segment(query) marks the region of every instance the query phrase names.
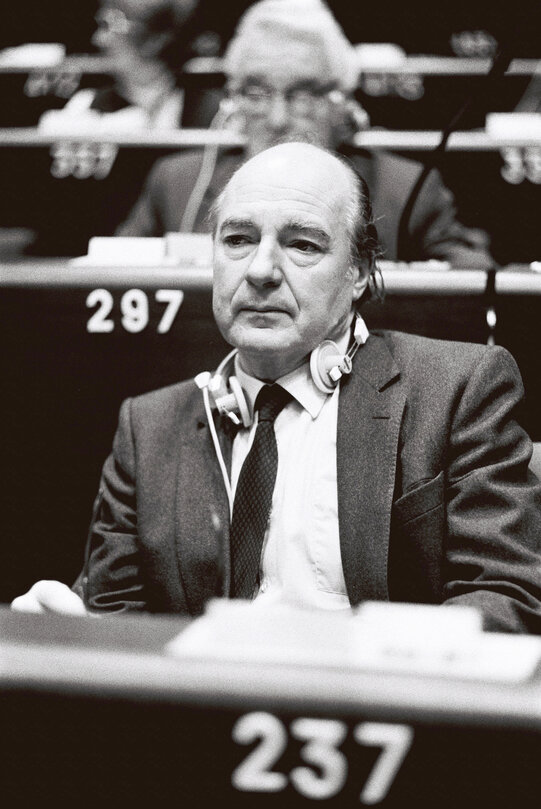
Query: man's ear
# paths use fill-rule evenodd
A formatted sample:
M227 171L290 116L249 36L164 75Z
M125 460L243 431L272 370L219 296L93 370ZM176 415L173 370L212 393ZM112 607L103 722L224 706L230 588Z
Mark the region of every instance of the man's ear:
M353 281L352 298L353 301L358 301L363 294L368 284L369 276L368 272L363 267L359 267L354 265L350 265L350 271L352 274Z

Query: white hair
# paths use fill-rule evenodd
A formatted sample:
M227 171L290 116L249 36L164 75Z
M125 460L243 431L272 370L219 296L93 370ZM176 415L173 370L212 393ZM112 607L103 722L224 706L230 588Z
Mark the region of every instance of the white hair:
M322 0L261 0L248 9L241 18L224 56L226 74L232 80L241 70L247 46L253 47L261 41L261 48L265 47L264 42L278 38L280 42L291 41L292 47L300 43L311 44L325 59L328 66L328 74L321 79L332 79L343 91L352 92L357 85L359 68L355 49L346 37L343 31L328 8Z

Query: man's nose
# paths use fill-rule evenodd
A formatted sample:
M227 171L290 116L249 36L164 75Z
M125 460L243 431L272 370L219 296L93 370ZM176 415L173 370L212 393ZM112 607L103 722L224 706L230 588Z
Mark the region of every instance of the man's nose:
M274 93L269 101L269 105L267 113L267 121L269 128L275 131L282 131L287 127L290 117L288 105L284 95L280 93Z
M282 272L279 245L272 241L261 240L246 272L246 277L249 282L254 285L263 287L268 286L276 286L280 284L282 277Z

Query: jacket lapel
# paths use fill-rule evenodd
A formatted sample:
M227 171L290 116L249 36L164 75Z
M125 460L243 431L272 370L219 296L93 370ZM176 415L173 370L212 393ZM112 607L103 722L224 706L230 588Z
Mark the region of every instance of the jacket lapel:
M179 571L190 613L197 614L203 610L206 600L228 594L230 575L229 550L229 508L227 494L204 411L197 412L184 421L185 429L178 460L176 492L175 527L179 564ZM229 473L231 462L232 431L227 428L227 419L214 418L226 466Z
M390 527L397 458L398 439L405 399L402 387L398 382L399 372L383 338L373 333L367 342L357 353L351 375L343 379L340 393L337 438L337 470L340 537L343 568L348 594L352 605L367 599L388 600L387 573Z

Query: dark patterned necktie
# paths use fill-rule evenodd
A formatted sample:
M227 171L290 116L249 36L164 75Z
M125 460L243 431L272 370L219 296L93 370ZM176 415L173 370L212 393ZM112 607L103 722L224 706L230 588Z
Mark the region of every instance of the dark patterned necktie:
M274 421L287 402L291 400L290 394L278 385L264 385L256 399L255 408L259 413L258 423L253 442L241 470L236 490L230 534L232 579L231 596L235 598L252 598L258 579L260 560L265 533L270 512L278 464L278 455L274 427Z

